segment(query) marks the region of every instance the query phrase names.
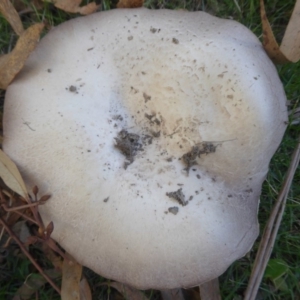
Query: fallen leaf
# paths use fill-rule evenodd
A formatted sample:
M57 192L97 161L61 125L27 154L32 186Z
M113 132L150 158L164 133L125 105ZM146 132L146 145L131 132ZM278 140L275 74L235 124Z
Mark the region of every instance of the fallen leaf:
M117 282L112 282L108 284L110 285L109 286L114 288L115 289L124 296L125 299L130 300L147 300L147 297L140 291L136 289L130 287L124 284Z
M297 62L300 58L300 0L297 0L291 17L284 35L281 46L280 47L276 40L269 22L267 18L264 4L264 0L260 0L260 10L262 23L263 35L263 45L265 50L274 63L281 64L292 62Z
M15 47L11 53L4 55L0 57L0 88L5 89L19 72L23 67L25 62L30 54L35 48L39 40L40 34L43 28L44 28L44 24L40 23L39 24L35 24L30 27L25 31L23 33L20 37Z
M289 61L281 51L273 33L271 26L267 18L265 9L264 2L263 0L260 0L260 10L262 23L263 35L263 46L268 55L273 62L277 64L283 64L289 62Z
M19 15L12 4L9 0L1 0L0 3L0 12L4 17L10 24L17 35L21 35L24 31L23 25L19 16Z
M297 62L300 58L300 0L298 0L295 5L291 18L289 22L284 36L281 44L280 49L291 62Z
M27 200L28 199L28 195L27 190L25 184L17 167L13 161L1 150L0 151L0 176L7 186L12 190L20 195L25 199Z
M144 3L144 0L119 0L118 5L117 3L117 8L135 8L142 7Z
M82 266L75 261L70 255L68 255L69 259L64 259L62 271L62 278L61 295L61 299L64 300L80 300L80 283L82 272Z
M79 13L83 15L87 15L92 13L96 11L98 9L99 5L98 5L94 2L92 2L84 6L80 6L82 0L50 0L50 1L46 1L48 2L53 3L55 6L56 7L66 12L73 13Z
M85 279L84 275L80 282L80 300L92 300L92 296L91 292L90 287L86 278Z

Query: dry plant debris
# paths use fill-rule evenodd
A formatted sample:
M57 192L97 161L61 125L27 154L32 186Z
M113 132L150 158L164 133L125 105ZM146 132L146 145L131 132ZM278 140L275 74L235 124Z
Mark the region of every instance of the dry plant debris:
M26 187L21 175L16 166L5 153L1 150L0 151L0 176L5 183L10 189L14 191L20 195L25 199L27 199L28 195Z
M40 34L44 27L44 24L34 24L25 31L23 33L20 37L15 47L11 53L4 55L0 57L0 88L6 89L7 87L23 67L25 62L30 54L35 48L39 40Z
M120 0L117 5L117 8L135 8L142 7L144 3L144 0Z
M50 1L44 0L45 2L49 2L54 4L54 6L66 12L73 13L79 13L83 15L87 15L92 13L96 11L97 10L99 6L94 2L92 2L84 6L80 6L82 1L83 0L52 0Z
M281 46L279 46L276 40L274 35L270 24L267 18L264 4L264 0L260 0L260 10L262 22L263 34L263 44L264 48L273 62L278 64L282 64L290 62L297 62L300 58L300 20L299 16L300 12L300 0L297 0L291 17L285 33L283 38Z
M0 12L10 24L16 33L16 34L20 36L18 41L11 53L4 55L0 57L0 88L5 90L8 86L23 67L25 62L30 54L35 48L39 40L40 35L44 27L44 24L34 24L25 31L24 30L19 14L9 0L0 0ZM99 6L94 1L84 6L80 6L82 0L56 0L51 2L58 8L67 12L74 13L79 13L83 15L91 14L97 10Z
M1 213L17 212L22 209L26 206L31 209L34 219L24 214L21 215L27 220L39 226L39 229L36 236L30 236L26 245L20 241L19 237L16 235L8 224L5 217L0 216L0 224L3 229L8 233L10 237L10 241L13 240L16 242L23 252L39 272L56 291L60 294L60 290L57 286L34 259L27 249L28 245L39 240L40 241L45 241L49 245L50 245L61 252L61 251L56 244L50 237L53 228L50 223L46 228L40 223L41 221L37 208L38 205L44 202L42 199L43 197L39 200L33 201L30 199L31 204L20 206L13 206L15 207L7 206L12 203L11 199L14 198L5 191L6 190L1 190L0 195L1 206L2 208Z
M24 30L23 25L20 18L18 13L15 9L11 2L8 0L1 0L0 3L0 12L8 22L9 22L16 34L20 36L23 32Z
M63 262L62 271L62 279L61 296L63 300L80 300L80 284L82 273L82 265L78 264L69 254L68 257L65 258Z
M257 254L255 260L248 286L246 291L244 300L249 300L256 299L259 287L272 252L274 246L278 231L282 218L284 212L288 194L296 171L299 165L300 159L300 138L298 138L298 144L293 153L291 162L289 167L283 184L266 226L264 230Z
M280 47L281 50L285 55L291 62L297 62L300 58L300 1L298 0L295 5L291 18L288 25L284 36Z
M22 23L20 18L17 12L9 0L0 1L0 11L10 24L16 33L16 34L20 36L15 47L11 53L4 55L0 57L0 89L6 89L11 82L23 67L25 62L30 54L35 48L39 40L40 34L44 27L44 24L35 24L30 27L24 31Z
M60 250L56 243L50 236L54 228L54 224L51 222L45 227L38 211L38 206L43 204L51 198L48 194L38 198L38 188L34 187L32 191L33 197L28 194L22 177L16 166L4 152L0 150L0 176L8 188L0 188L0 230L4 230L8 233L9 237L5 243L6 248L13 239L17 243L23 252L41 274L32 274L18 290L15 296L20 296L25 299L29 299L32 294L47 282L60 294L60 289L52 280L62 276L62 289L61 294L63 300L74 299L88 300L92 298L89 286L86 280L82 275L82 266L67 254ZM42 243L43 249L45 254L54 265L55 269L43 270L30 253L27 248L31 244L38 243ZM22 242L20 237L17 236L12 229L13 225L21 218L37 226L34 235L30 235L25 242ZM9 191L9 189L21 195L21 197Z

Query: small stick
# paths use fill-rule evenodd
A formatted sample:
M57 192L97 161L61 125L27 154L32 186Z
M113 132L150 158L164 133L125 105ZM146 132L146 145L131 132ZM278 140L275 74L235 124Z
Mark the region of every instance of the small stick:
M287 175L285 179L276 202L274 206L263 234L255 260L254 264L247 289L245 295L244 300L255 300L262 278L271 255L278 231L283 215L288 194L294 175L300 160L300 139L299 137L298 144L293 153L291 162L287 172Z
M26 215L21 212L20 212L17 210L13 211L13 212L19 215L23 218L32 223L38 225L38 224L34 219L29 216Z
M34 259L23 244L15 234L10 228L6 222L4 221L2 217L0 217L0 222L5 229L9 234L15 241L19 246L23 252L28 258L35 267L40 273L48 282L59 294L60 296L61 294L61 292L59 288L53 281L43 270Z
M38 201L39 202L35 202L28 204L21 205L13 207L9 207L5 204L3 202L2 206L6 212L10 212L12 211L14 212L18 210L25 209L35 206L42 204Z

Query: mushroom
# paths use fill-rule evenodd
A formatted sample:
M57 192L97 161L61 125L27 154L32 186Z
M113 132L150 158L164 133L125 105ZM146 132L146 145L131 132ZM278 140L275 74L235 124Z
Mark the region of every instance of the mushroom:
M16 162L28 186L38 185L41 193L52 193L52 199L39 209L45 222L54 221L53 238L82 264L104 276L141 289L155 288L160 289L195 286L221 275L231 263L245 255L251 248L259 232L257 213L262 184L268 171L269 162L280 143L286 127L286 98L275 68L256 37L246 28L235 21L220 19L201 12L142 9L114 10L71 20L53 29L40 43L21 72L7 90L4 113L4 150Z

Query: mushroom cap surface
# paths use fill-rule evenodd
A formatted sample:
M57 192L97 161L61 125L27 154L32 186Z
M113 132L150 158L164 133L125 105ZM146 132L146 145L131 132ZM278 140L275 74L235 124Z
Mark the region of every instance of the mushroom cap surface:
M7 90L4 114L4 150L17 164L29 188L38 185L41 194L52 193L52 198L39 209L45 223L54 222L53 238L82 264L102 275L141 289L155 288L160 289L194 286L216 277L223 273L230 264L250 250L258 234L257 212L262 183L267 173L270 160L279 145L286 127L287 114L285 104L286 98L275 68L265 53L258 39L244 26L234 21L217 18L201 12L143 9L113 10L71 20L51 30L31 55L22 71Z

